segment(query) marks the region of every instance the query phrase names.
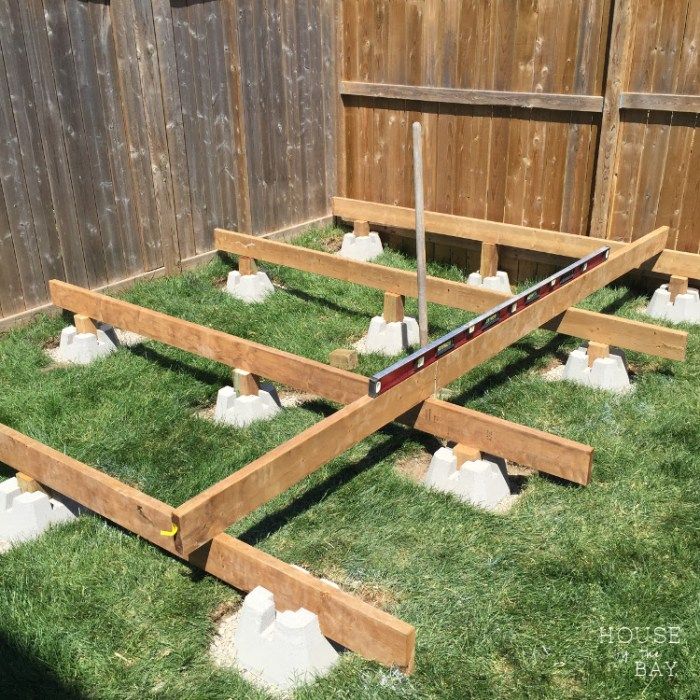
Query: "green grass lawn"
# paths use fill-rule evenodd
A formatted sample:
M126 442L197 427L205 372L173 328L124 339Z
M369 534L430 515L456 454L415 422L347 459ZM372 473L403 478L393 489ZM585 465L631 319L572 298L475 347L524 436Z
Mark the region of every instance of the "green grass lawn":
M637 391L622 397L540 378L543 368L576 346L577 340L538 330L453 384L449 400L592 445L596 449L592 484L583 489L539 475L528 478L522 498L506 516L490 514L424 489L395 466L440 445L434 438L393 425L370 437L228 531L277 557L329 578L417 627L416 671L410 678L347 653L331 675L297 692L299 698L698 698L700 681L700 328L691 328L685 364L628 352ZM234 672L213 667L207 651L219 614L240 602L241 594L96 517L88 516L0 556L0 697L179 698L264 698ZM214 424L199 416L230 377L228 368L153 342L123 350L89 367L52 367L42 348L56 338L67 320L44 318L0 337L0 421L176 506L316 422L336 407L318 399L284 411L270 422L239 430ZM244 306L220 290L233 261L217 260L197 271L136 286L124 299L326 363L330 351L358 340L382 305L381 292L280 267L263 265L280 289L262 305ZM599 292L581 305L643 320L644 298L621 286ZM676 643L627 642L627 628L680 628ZM438 336L468 319L469 314L431 305L431 335ZM299 242L320 249L337 230L308 233ZM384 357L362 357L358 371L368 375L388 364ZM388 250L379 262L409 269L413 261ZM461 280L459 270L434 264L431 273ZM600 628L615 630L614 642L601 637ZM663 675L649 675L656 661Z

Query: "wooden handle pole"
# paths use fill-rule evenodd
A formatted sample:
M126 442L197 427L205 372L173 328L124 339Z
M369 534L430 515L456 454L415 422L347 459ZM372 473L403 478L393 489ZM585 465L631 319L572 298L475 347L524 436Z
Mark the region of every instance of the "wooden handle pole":
M419 329L421 347L428 343L428 323L426 285L426 259L425 236L424 209L423 167L422 152L422 128L420 122L414 122L412 126L413 134L413 153L414 175L416 245Z

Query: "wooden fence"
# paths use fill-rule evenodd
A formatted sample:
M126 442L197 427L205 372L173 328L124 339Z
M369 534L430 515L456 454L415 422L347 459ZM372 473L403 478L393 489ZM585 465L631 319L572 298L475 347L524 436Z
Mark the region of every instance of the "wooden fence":
M334 2L326 0L248 2L237 0L1 0L0 15L0 317L8 322L47 302L47 280L57 277L96 289L147 273L173 271L211 251L215 225L263 234L327 214L335 173L332 123L336 107Z
M700 12L699 0L224 0L2 0L0 12L0 327L47 303L46 280L55 277L97 289L137 277L171 271L207 258L215 226L266 234L327 215L332 193L411 206L410 123L420 118L426 130L426 203L430 209L628 241L662 224L670 224L674 246L697 253L700 245L700 145L698 141ZM522 278L540 270L524 254L513 273Z
M420 119L425 133L426 208L437 211L629 241L665 223L672 227L672 240L679 250L700 252L699 206L700 142L696 139L699 92L700 1L692 0L494 0L344 0L340 78L343 105L339 149L339 191L347 196L412 207L410 124ZM533 272L533 262L524 255L516 274L521 278Z

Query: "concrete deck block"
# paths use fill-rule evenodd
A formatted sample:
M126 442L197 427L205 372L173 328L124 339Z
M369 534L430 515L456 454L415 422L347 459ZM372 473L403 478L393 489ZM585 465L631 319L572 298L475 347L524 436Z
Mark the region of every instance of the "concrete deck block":
M379 235L375 232L371 232L366 236L356 236L353 232L344 234L341 249L338 254L341 257L359 261L371 261L383 253L383 246Z
M62 329L57 356L60 360L74 364L86 365L100 358L105 357L114 352L119 347L120 343L113 327L107 324L99 323L97 333L78 333L74 325Z
M258 420L268 420L275 416L281 409L275 388L268 384L263 384L257 395L245 395L239 396L233 387L229 386L224 387L218 392L214 415L215 420L240 428L245 427Z
M510 496L510 490L501 468L496 462L483 459L464 462L461 468L457 469L457 457L452 449L444 447L437 450L432 459L427 473L424 480L426 486L446 493L450 493L462 500L487 510L494 510L506 497Z
M417 320L411 317L404 317L403 321L387 322L381 315L371 318L368 334L356 346L360 354L378 353L387 356L397 356L411 346L420 345L420 335Z
M264 683L272 686L281 691L288 691L330 671L339 658L338 653L320 631L318 616L303 608L296 611L276 612L273 594L259 585L246 596L240 613L240 617L234 640L234 655L238 666L259 678Z
M686 293L678 294L673 302L671 302L671 294L666 283L655 291L647 308L647 314L654 318L666 320L677 323L687 323L700 324L700 296L698 290L690 287Z
M15 544L33 539L44 533L50 526L74 520L79 510L70 500L65 503L56 498L51 498L41 490L31 493L22 493L15 477L0 483L0 539Z
M229 273L227 283L226 291L236 298L246 303L261 303L271 294L275 291L273 286L266 273L259 271L257 273L249 275L243 275L237 270Z
M623 393L630 390L631 386L623 355L617 350L606 357L595 359L592 366L588 366L587 348L580 347L570 353L564 368L563 379L583 385L619 393Z
M512 294L512 290L510 285L508 273L504 271L497 271L495 276L484 277L478 272L474 272L469 275L466 283L473 286L478 286L493 290L500 291Z

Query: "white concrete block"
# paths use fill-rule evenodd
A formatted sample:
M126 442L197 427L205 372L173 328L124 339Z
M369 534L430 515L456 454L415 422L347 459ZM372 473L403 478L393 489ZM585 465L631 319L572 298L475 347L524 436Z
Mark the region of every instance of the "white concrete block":
M356 236L352 231L344 235L341 248L338 255L342 257L360 261L370 261L382 254L383 250L383 246L379 235L375 232L370 232L368 236Z
M595 388L603 389L618 393L624 393L630 390L631 386L623 355L618 351L613 352L605 358L597 358L593 363L592 367L588 366L587 348L580 347L570 353L564 368L563 379Z
M462 500L487 510L494 510L506 497L510 496L510 489L499 465L495 462L483 459L465 462L459 470L457 466L457 458L452 449L444 447L437 450L432 459L427 473L424 480L425 485L440 491L453 494Z
M0 539L15 544L37 538L51 526L74 520L78 511L77 507L70 501L63 502L57 498L50 498L45 492L22 493L15 477L0 483Z
M512 290L510 285L508 273L504 271L497 271L496 276L489 276L484 278L479 272L474 272L469 275L466 283L473 286L478 286L497 291L500 291L512 294Z
M234 639L233 651L237 665L244 670L254 675L264 683L282 691L292 690L296 687L330 671L339 658L338 653L321 633L317 616L304 608L294 611L276 612L273 594L265 588L258 586L245 597Z
M273 286L266 273L260 271L251 275L243 275L237 270L229 273L226 288L227 292L236 298L246 303L261 303L271 294L275 291Z
M690 288L683 294L678 294L673 302L671 302L671 295L666 284L655 291L647 308L647 313L654 318L662 319L677 323L700 323L700 297L698 289Z
M268 385L265 389L261 388L257 395L249 395L239 396L233 387L229 386L224 387L218 392L214 415L214 420L229 424L239 428L245 427L258 420L268 420L275 416L281 409L279 402L275 400L276 393L273 387Z
M381 315L371 318L368 334L355 346L360 354L378 353L387 356L396 356L411 346L420 345L420 335L417 320L411 317L404 317L403 321L387 322Z
M86 365L100 358L105 357L114 352L119 347L120 343L113 327L107 324L99 323L97 333L78 333L76 328L72 325L62 329L57 357L60 361L82 365Z

